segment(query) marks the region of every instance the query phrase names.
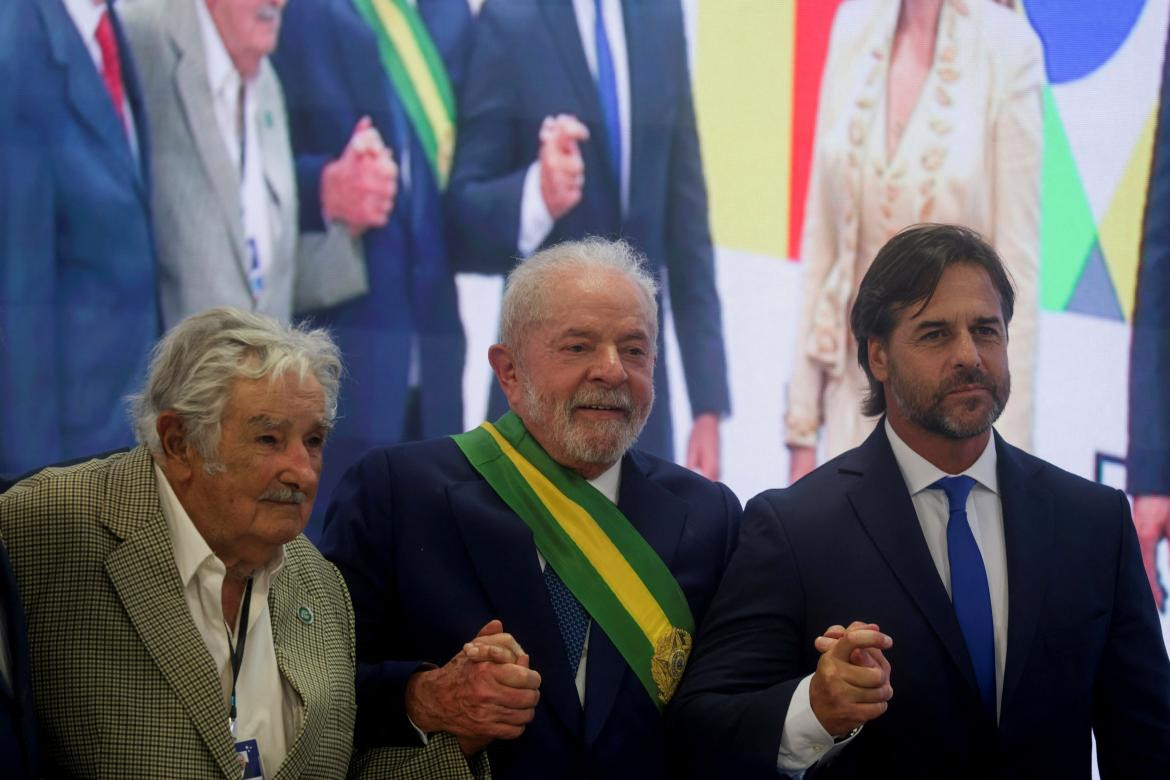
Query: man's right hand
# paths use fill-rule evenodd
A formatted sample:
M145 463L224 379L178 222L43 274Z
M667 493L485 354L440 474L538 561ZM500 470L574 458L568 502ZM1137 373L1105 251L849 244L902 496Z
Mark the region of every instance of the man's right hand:
M582 197L585 167L578 143L589 139L589 132L586 126L575 117L563 114L555 117L546 117L541 127L539 136L540 144L539 157L541 194L549 213L554 220L559 219L577 205Z
M466 756L477 752L495 739L513 739L521 735L534 716L539 696L540 674L529 668L529 658L509 634L503 634L501 621L493 620L484 626L468 646L442 667L415 673L407 683L405 700L407 715L418 728L426 732L444 731L456 735Z
M845 736L858 727L884 713L893 694L890 678L890 666L883 651L892 647L892 639L879 631L876 625L855 622L847 629L835 625L815 641L816 648L822 653L809 687L810 702L815 716L828 733L836 737Z
M1162 610L1165 595L1159 583L1156 568L1156 550L1158 542L1164 538L1170 540L1170 496L1158 495L1138 495L1133 500L1133 516L1144 566L1157 609Z

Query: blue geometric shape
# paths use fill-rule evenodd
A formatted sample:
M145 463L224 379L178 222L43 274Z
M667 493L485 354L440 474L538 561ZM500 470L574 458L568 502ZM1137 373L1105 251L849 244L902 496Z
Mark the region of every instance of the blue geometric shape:
M1120 322L1125 321L1121 306L1098 241L1095 239L1082 274L1066 307L1067 311Z
M1129 35L1145 4L1145 0L1028 0L1025 4L1025 11L1043 44L1048 76L1051 83L1058 84L1078 79L1094 71L1112 57Z

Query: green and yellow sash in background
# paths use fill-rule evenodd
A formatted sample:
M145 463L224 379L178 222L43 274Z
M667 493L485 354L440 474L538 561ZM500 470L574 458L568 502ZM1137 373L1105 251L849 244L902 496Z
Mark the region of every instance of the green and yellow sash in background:
M521 420L510 411L497 421L452 437L473 466L531 529L538 550L622 654L660 710L670 700L686 667L694 632L694 620L682 590L664 562L615 505L577 473L558 464L528 434Z
M415 8L405 0L353 0L356 7L376 35L382 63L419 139L441 190L446 187L451 167L455 141L455 106L452 88L443 63L425 26Z

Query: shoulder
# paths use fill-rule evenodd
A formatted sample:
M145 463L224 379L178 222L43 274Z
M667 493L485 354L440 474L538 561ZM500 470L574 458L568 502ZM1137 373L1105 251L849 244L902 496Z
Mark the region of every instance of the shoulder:
M179 6L194 0L123 0L117 4L118 17L136 50L140 47L152 46L157 47L161 41L165 39L168 25L168 9L172 12Z
M1100 517L1117 511L1126 500L1125 494L1117 489L1079 476L1006 443L1001 441L998 457L1007 459L1019 469L1027 483L1050 495L1055 505L1069 512L1066 517L1082 516L1089 517Z
M883 4L877 0L845 0L837 8L830 31L830 56L835 53L843 53L842 46L859 43L859 39L869 34L871 27L890 12L887 8L883 8Z
M1040 86L1045 78L1042 42L1025 15L994 3L981 0L976 3L972 18L982 42L980 49L993 70L1002 73L1005 84L1013 85L1020 80L1028 82L1027 86Z
M96 459L65 467L48 467L16 483L0 497L0 527L5 528L43 516L54 517L66 512L93 515L96 508L106 497L113 468L126 460L130 453L119 453L102 459Z
M480 478L454 441L449 437L432 439L390 446L371 450L347 470L333 494L333 506L369 503L390 507L397 496L410 494L412 503L427 502L440 496L451 484Z
M333 608L348 613L350 598L345 582L337 568L322 556L316 547L302 534L285 545L286 565L295 572L298 583L316 594Z
M739 502L729 488L721 482L713 482L687 468L640 450L631 450L626 457L630 465L643 475L646 479L661 488L688 502L724 502L728 500L734 501L738 508Z

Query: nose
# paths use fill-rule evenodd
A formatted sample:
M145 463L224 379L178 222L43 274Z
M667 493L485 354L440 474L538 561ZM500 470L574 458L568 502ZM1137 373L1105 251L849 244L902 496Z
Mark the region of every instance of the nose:
M616 345L608 345L597 350L596 358L591 367L590 380L601 382L609 386L614 386L622 384L627 380L628 376Z
M311 498L314 496L319 478L318 460L302 441L295 440L287 448L285 454L285 462L279 476L280 481L287 487L303 492Z
M981 358L978 346L972 334L964 328L954 342L954 350L952 354L952 359L956 367L978 367L981 362Z

